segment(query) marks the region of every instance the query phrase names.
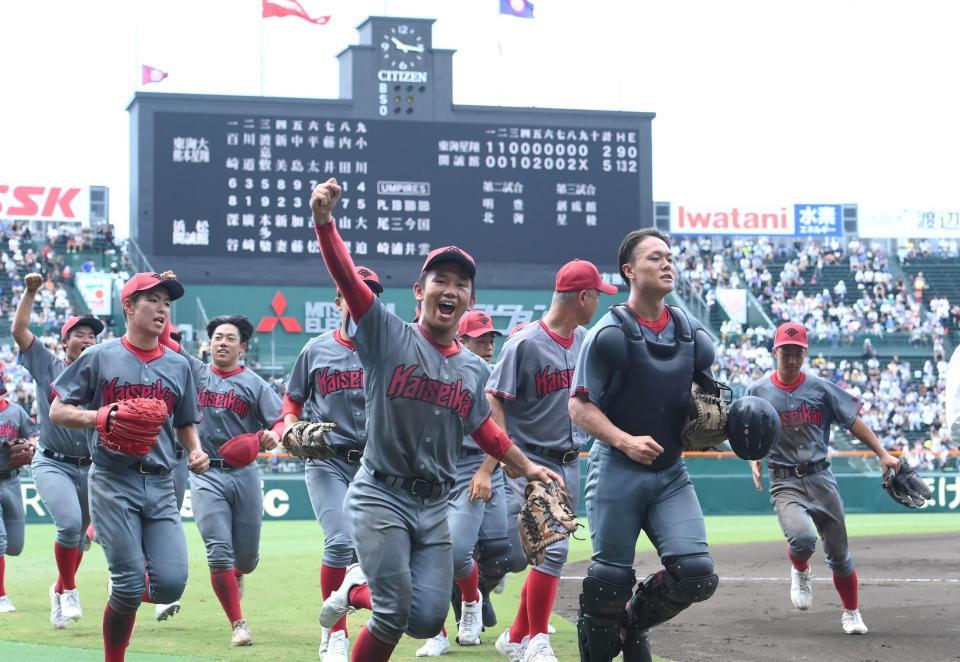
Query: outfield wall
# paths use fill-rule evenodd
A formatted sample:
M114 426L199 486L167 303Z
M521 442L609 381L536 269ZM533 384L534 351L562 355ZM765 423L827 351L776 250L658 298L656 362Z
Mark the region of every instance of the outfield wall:
M759 493L754 490L748 463L727 457L707 457L686 459L705 515L744 515L773 513L768 492ZM879 471L855 458L836 458L834 462L834 469L848 513L899 513L907 510L892 501L880 486ZM302 474L281 475L265 473L263 478L264 518L268 520L291 519L308 520L314 517ZM933 498L923 510L930 512L960 512L960 474L953 472L924 473L924 480L933 488ZM21 485L28 523L52 522L31 478L22 478ZM586 458L581 458L579 515L585 515L583 492L586 475ZM181 512L184 518L193 519L189 489Z

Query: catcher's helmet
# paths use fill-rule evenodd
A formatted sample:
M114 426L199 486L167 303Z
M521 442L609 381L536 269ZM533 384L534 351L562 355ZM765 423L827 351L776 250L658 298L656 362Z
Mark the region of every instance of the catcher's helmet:
M762 398L754 396L745 396L734 401L730 407L727 420L727 430L731 447L738 457L747 460L758 460L766 456L772 446L779 438L781 431L780 417L772 404Z

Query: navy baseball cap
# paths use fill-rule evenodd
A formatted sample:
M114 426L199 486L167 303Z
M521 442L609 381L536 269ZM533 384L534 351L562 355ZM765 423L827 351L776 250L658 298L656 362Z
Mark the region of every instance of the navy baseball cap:
M168 292L172 301L181 298L184 294L184 289L182 285L174 279L163 279L159 273L140 272L131 277L123 287L121 293L121 300L125 301L133 296L137 292L148 290L158 286L163 286Z
M471 279L475 279L476 275L476 265L474 259L466 252L456 246L448 246L435 249L429 253L425 261L421 270L421 274L437 264L444 262L454 262L463 267Z

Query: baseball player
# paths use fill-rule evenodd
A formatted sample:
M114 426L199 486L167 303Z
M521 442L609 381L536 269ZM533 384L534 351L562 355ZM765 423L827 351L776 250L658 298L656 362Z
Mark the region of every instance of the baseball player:
M321 592L324 600L341 585L349 565L355 561L354 547L348 532L342 507L347 489L358 470L366 441L366 408L364 392L364 375L356 347L350 337L349 312L343 296L338 292L334 302L341 314L340 326L309 341L299 354L287 383L284 405L284 421L287 427L300 420L336 423L326 438L337 455L327 460L308 460L305 472L306 485L316 517L324 534L324 545L320 576ZM324 662L347 662L349 645L346 618L342 618L329 629L323 628L319 655ZM356 274L377 297L384 291L376 273L365 267L356 267Z
M5 375L0 368L0 613L14 612L16 609L7 593L4 585L6 556L17 556L23 551L25 532L25 519L19 475L20 471L18 463L12 461L11 445L24 441L32 451L36 446L36 427L24 409L17 404L8 401Z
M687 316L683 310L665 305L664 299L674 288L675 271L668 237L651 227L627 233L618 250L621 277L630 288L627 304L613 307L587 334L579 358L568 408L574 421L596 440L589 454L585 496L593 553L579 599L578 636L582 660L609 662L622 650L624 660L651 660L647 630L669 619L693 603L709 599L719 582L708 549L703 514L681 455L681 431L686 421L693 382L718 396L710 371L714 356L713 343L698 321ZM665 568L643 580L633 594L635 547L642 529L653 544Z
M240 603L243 576L252 572L258 564L263 505L260 473L255 461L257 451L275 449L279 441L279 431L271 428L282 427L280 398L263 378L239 363L253 333L253 326L247 318L240 316L218 316L208 321L207 330L213 364L209 365L186 353L181 352L189 361L197 388L197 399L203 417L198 429L202 449L210 459L210 468L206 473L190 475L191 503L197 525L205 544L212 587L232 627L231 646L247 646L253 643L251 631L243 616ZM180 353L182 347L165 333L160 340L168 348ZM236 460L223 449L242 446L244 458Z
M579 454L585 440L582 432L571 421L567 406L576 361L587 330L582 326L590 323L597 309L601 293L616 294L616 287L603 282L595 265L587 261L573 260L558 270L550 308L538 322L526 325L507 339L486 387L486 396L495 417L526 455L563 475L566 484L570 485L575 510L579 483ZM501 634L496 643L497 650L507 658L541 662L556 661L548 634L549 617L557 595L560 575L568 553L567 539L547 547L544 562L532 568L523 585L518 610L512 626ZM508 518L513 523L525 500L526 482L521 476L509 479ZM513 559L509 569L516 573L527 566L515 524L511 527Z
M89 348L54 381L50 420L55 424L74 429L96 428L100 408L131 398L155 398L165 402L169 415L149 453L139 459L106 448L91 430L87 443L93 462L88 475L91 515L111 573L112 589L103 617L105 662L123 661L139 605L143 600L168 604L180 598L187 579L187 550L170 471L176 466L175 448L177 441L187 450L190 469L198 474L207 470L210 460L200 446L195 425L200 419L195 385L188 360L158 343L169 320L171 301L184 295L181 283L150 273L136 273L120 291L127 329L123 337ZM108 428L118 415L113 407L106 423Z
M83 553L84 533L90 521L88 502L87 475L91 463L85 433L53 425L49 418L51 385L55 378L86 349L96 344L98 335L104 330L104 324L93 316L74 316L65 321L60 332L64 358L59 357L42 345L28 328L36 294L43 282L41 274L31 273L24 277L24 292L17 308L11 332L19 350L18 360L31 375L36 385L38 420L40 429L39 448L31 467L37 490L57 528L53 554L58 570L58 578L49 590L51 607L50 620L55 629L65 629L71 620L79 620L83 614L75 578Z
M458 626L457 643L463 646L479 645L481 631L486 621L489 625L491 611L484 617L480 612L487 604L490 591L500 578L499 568L510 560L510 542L508 535L505 484L499 462L484 452L471 437L465 436L456 466L456 478L448 497L449 507L447 518L453 545L455 595ZM495 338L503 335L494 329L491 318L483 311L467 311L459 321L457 334L462 345L489 364L493 359ZM441 631L415 652L418 657L440 656L451 650L445 632ZM485 565L497 579L480 588L480 565Z
M818 532L823 541L826 560L833 573L833 582L842 602L841 624L845 634L865 634L868 630L858 609L858 583L856 570L849 552L843 504L836 481L827 461L831 424L835 423L846 428L877 455L884 470L899 468L899 461L886 451L879 440L858 415L863 402L829 381L803 370L808 344L807 332L801 323L789 322L779 326L774 339L775 371L750 385L746 393L768 400L780 414L781 434L766 457L771 476L771 501L777 513L780 526L788 542L788 556L791 562L791 601L798 610L807 610L812 606L811 573L808 562L814 551ZM753 478L756 489L762 491L762 460L752 461Z
M427 257L413 290L422 312L418 323L408 323L391 314L360 278L330 216L342 190L332 178L313 189L311 205L322 256L357 325L354 340L364 372L367 412L367 442L360 468L347 491L342 509L361 564L349 567L340 588L325 601L320 616L322 626L331 627L353 607L373 609L372 617L356 638L351 659L372 662L388 659L404 631L416 638L430 638L441 629L448 606L453 569L450 533L447 523L447 497L455 477L455 466L464 434L470 434L481 448L531 480L561 480L556 473L531 464L492 420L482 394L485 365L481 358L461 348L456 340L457 322L473 301L476 266L471 256L454 246L435 249Z

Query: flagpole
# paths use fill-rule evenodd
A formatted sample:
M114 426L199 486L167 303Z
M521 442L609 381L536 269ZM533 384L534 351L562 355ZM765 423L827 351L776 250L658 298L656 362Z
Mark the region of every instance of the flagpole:
M259 39L260 43L259 62L259 78L260 96L264 96L264 26L263 28L264 20L261 16L259 23Z

